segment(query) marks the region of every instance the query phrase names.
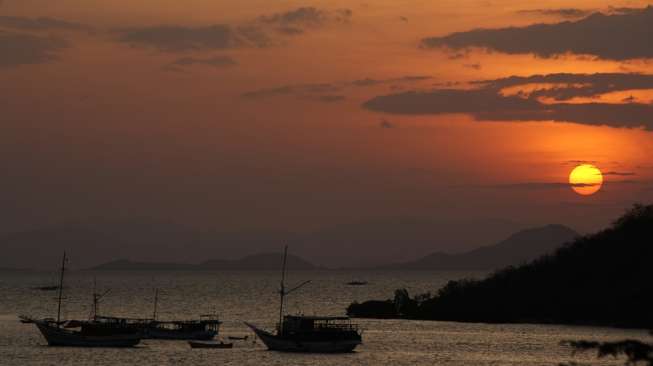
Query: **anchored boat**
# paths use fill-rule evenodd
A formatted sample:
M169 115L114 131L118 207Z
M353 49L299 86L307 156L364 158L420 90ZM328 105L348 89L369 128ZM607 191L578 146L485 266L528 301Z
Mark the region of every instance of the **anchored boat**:
M348 317L334 317L291 315L284 315L284 297L310 282L309 280L289 290L285 290L285 282L287 249L287 245L284 250L280 291L279 322L275 333L261 329L250 323L246 323L270 350L289 352L326 353L341 353L353 351L362 341L361 333L357 325L352 323Z
M71 320L67 321L61 319L61 305L63 297L63 286L66 262L66 253L64 252L61 267L58 300L57 319L34 319L27 317L21 317L22 323L31 323L35 324L50 346L98 347L131 347L137 345L141 339L141 334L136 330L128 328L116 327L98 326L92 322Z

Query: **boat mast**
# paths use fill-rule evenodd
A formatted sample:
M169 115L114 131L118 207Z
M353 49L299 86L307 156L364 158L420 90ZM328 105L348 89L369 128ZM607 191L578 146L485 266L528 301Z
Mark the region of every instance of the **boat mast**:
M154 302L153 313L152 319L156 321L157 317L157 313L158 297L158 288L155 288Z
M288 246L286 245L284 248L283 262L282 267L282 272L279 292L280 296L279 322L279 330L278 328L279 335L282 335L283 327L283 316L284 298L286 294L285 286L286 263Z
M61 315L61 307L63 292L64 275L65 271L66 256L66 252L64 251L63 255L61 268L60 275L59 287L58 300L57 321L57 327L61 326L60 325Z

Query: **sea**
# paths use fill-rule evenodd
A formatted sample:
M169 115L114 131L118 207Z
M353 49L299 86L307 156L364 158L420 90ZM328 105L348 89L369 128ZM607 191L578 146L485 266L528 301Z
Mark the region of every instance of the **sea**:
M246 341L234 340L234 349L191 349L185 341L144 340L139 346L129 349L97 349L49 347L34 325L19 323L17 316L23 314L40 317L57 317L57 291L43 291L35 288L57 284L56 271L0 271L0 365L262 365L331 365L335 366L358 365L475 365L555 365L572 362L596 365L623 365L623 359L596 359L594 353L573 354L572 349L560 344L565 340L618 340L626 338L647 340L651 338L647 331L599 327L523 324L492 324L427 321L354 319L363 330L363 344L352 353L335 355L319 354L290 354L268 351L242 322L246 321L272 330L278 318L279 294L279 273L263 271L196 272L192 271L167 272L137 271L69 271L65 279L62 313L66 319L85 319L91 314L93 289L104 295L100 303L100 313L104 315L132 317L147 317L152 316L155 290L158 289L158 319L183 319L196 318L202 314L218 314L223 323L219 337L249 335ZM344 315L346 307L353 301L392 298L395 289L406 288L412 294L428 292L436 293L447 281L464 278L482 278L486 272L354 271L335 271L289 271L287 279L288 286L310 280L309 284L288 296L286 307L288 313L311 315ZM369 282L363 286L350 286L346 283L352 280Z

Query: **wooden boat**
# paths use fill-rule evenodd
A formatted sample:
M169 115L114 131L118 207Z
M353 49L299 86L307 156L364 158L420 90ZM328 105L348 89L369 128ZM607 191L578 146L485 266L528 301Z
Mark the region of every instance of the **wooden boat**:
M55 285L53 286L39 286L33 287L31 288L35 290L46 291L55 291L59 289L59 286Z
M188 341L189 344L191 348L210 348L229 349L233 348L233 344L231 343L217 342L195 341Z
M132 318L105 316L98 315L99 309L98 304L100 298L105 295L98 296L94 294L93 320L86 327L105 327L122 328L140 332L143 339L182 340L210 340L218 335L221 322L216 315L212 314L202 315L197 320L179 320L161 321L157 319L158 295L158 288L154 296L154 304L152 318Z
M248 336L246 335L244 336L228 336L227 338L230 340L247 340L248 338Z
M366 281L351 281L346 283L348 284L346 285L353 286L363 286L368 284L368 282Z
M47 318L45 319L34 319L27 317L21 317L22 322L35 324L50 346L96 347L131 347L137 345L141 339L141 333L132 329L101 325L97 325L93 322L89 321L66 321L61 319L61 305L63 297L63 288L66 260L66 254L64 251L62 262L60 277L57 316L56 320Z
M280 298L279 321L276 332L274 333L261 329L250 323L246 323L270 350L289 352L326 353L341 353L353 351L362 341L362 337L357 325L351 323L348 317L299 316L284 315L284 297L311 281L305 282L289 290L285 289L285 278L287 251L287 245L284 251L280 291Z
M123 330L118 330L110 328L105 328L103 332L98 328L89 329L82 325L79 330L72 330L64 324L39 320L32 321L38 328L46 340L49 346L95 347L131 347L140 343L141 337L140 333L136 332L127 332Z

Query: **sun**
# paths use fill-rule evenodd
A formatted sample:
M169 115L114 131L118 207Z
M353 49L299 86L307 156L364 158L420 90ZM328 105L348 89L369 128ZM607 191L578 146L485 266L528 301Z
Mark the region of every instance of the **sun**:
M569 175L569 182L573 190L578 194L586 196L591 195L599 191L603 183L603 176L600 170L592 164L583 164L574 168Z

